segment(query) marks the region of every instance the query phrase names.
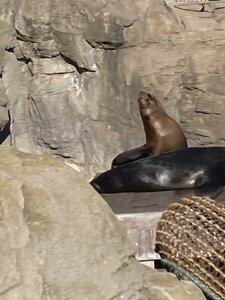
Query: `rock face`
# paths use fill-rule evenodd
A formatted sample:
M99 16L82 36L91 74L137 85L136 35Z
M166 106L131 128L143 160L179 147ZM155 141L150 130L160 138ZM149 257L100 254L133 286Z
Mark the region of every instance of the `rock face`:
M1 264L0 285L0 300L100 300L124 299L157 300L205 300L204 296L198 288L189 282L180 282L171 274L157 272L138 263L134 257L135 250L124 229L107 205L83 178L74 170L58 159L48 156L29 155L6 147L0 147L0 185L1 189L0 200L0 260Z
M84 0L70 1L56 0L28 0L13 1L5 0L1 2L0 37L0 64L1 68L0 89L0 134L4 131L0 140L8 142L9 126L10 121L10 143L18 149L33 153L50 153L67 158L79 165L89 178L97 172L109 168L112 158L118 153L144 143L144 135L137 103L137 95L140 90L150 91L163 102L167 110L177 121L182 123L189 145L225 145L225 135L223 123L225 112L224 92L225 82L224 76L225 62L225 4L213 2L206 4L199 4L195 0L191 5L179 3L174 0L148 0L106 1L100 0L90 1Z

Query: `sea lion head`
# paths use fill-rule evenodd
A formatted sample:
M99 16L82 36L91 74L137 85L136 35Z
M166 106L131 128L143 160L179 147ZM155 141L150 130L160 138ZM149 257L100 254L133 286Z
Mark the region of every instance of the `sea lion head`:
M153 111L158 107L162 107L161 103L152 95L143 91L142 90L139 94L138 99L139 105L142 112L146 110L148 110L148 113Z

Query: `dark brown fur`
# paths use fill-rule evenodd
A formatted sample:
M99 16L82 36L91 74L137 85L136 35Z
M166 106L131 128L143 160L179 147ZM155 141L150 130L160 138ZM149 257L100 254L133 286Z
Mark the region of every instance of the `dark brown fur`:
M150 151L154 155L162 154L162 153L174 150L183 148L187 148L187 144L186 139L183 132L181 128L175 120L168 115L159 100L150 94L140 91L138 98L139 106L145 132L146 138L146 144Z

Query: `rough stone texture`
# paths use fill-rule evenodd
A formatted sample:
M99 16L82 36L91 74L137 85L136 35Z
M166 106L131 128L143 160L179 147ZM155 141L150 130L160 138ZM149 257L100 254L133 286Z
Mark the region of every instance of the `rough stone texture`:
M25 0L15 1L5 0L0 2L0 63L2 74L0 81L0 105L9 111L11 123L11 144L18 149L33 153L49 153L68 158L79 166L89 178L98 172L109 168L112 158L121 151L144 143L144 135L137 103L137 94L142 89L150 91L163 102L167 110L176 120L181 122L187 136L189 145L225 145L225 135L223 123L225 112L224 92L225 82L225 3L200 5L193 1L193 5L185 6L174 5L172 0L141 0L111 1L97 0L93 1L83 0L72 1L54 0ZM8 119L0 114L1 124L7 124Z
M0 151L0 252L0 263L1 267L0 280L0 300L113 300L123 299L128 300L205 300L204 296L196 286L189 282L180 282L171 274L157 272L138 263L134 256L135 250L124 229L115 216L103 200L79 174L60 160L49 156L31 155L1 146Z

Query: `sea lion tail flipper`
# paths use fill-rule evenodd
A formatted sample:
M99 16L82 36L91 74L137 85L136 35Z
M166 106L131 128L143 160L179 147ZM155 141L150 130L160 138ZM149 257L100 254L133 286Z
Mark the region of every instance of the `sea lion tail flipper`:
M208 184L210 185L203 185L202 187L198 188L197 192L196 193L197 196L205 196L210 198L214 198L213 199L217 197L217 196L223 192L224 188L221 184L221 186L212 185Z
M136 160L142 158L150 156L151 150L145 145L138 147L121 153L114 158L112 162L112 168L116 167L123 164Z

